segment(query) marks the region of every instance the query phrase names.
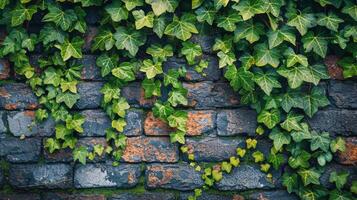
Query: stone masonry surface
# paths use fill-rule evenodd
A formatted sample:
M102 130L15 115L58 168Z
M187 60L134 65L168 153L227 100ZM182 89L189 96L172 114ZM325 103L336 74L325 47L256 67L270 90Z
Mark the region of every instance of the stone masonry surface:
M34 123L36 109L40 108L39 101L22 78L12 73L8 61L0 59L0 80L9 80L0 86L0 200L127 200L131 199L142 200L164 200L187 199L193 189L203 185L200 173L189 166L187 157L180 153L180 145L170 143L169 135L173 130L164 122L154 116L151 109L156 99L145 99L143 90L139 82L133 82L122 88L121 93L128 101L131 106L125 117L127 124L123 133L129 138L119 166L113 167L111 159L105 156L98 157L84 165L73 162L71 150L66 149L50 154L44 147L45 140L54 135L55 122L51 118L40 124ZM223 161L236 154L236 147L244 147L246 138L255 134L257 126L255 111L241 104L239 96L222 77L223 72L218 67L217 59L212 53L213 36L203 36L195 35L191 40L201 45L209 64L205 72L208 76L202 76L189 67L184 78L184 87L188 89L188 106L183 108L188 111L187 150L193 153L197 161L209 163ZM334 169L349 171L351 175L348 184L357 179L357 163L357 79L350 80L330 80L323 83L330 101L330 105L316 113L308 122L316 130L330 132L334 137L341 136L346 140L346 151L337 154L320 179L323 186L329 188L328 173ZM246 199L293 200L298 198L287 193L281 185L282 168L273 172L273 180L268 180L258 165L245 163L232 171L229 175L225 175L222 180L214 185L214 191L205 193L198 199L205 200L237 200ZM84 132L78 136L78 145L83 145L89 149L98 144L106 145L105 129L111 126L111 120L101 108L102 95L99 91L105 82L100 76L100 69L95 65L96 55L87 54L82 59L83 68L78 89L80 99L73 108L87 118L83 126ZM185 59L174 57L164 63L164 71L186 65ZM258 141L257 149L266 154L270 151L271 142L266 136ZM32 55L31 62L36 63L41 55ZM163 91L162 99L167 98L167 91ZM138 74L138 79L143 78L142 74ZM9 188L15 192L9 193Z

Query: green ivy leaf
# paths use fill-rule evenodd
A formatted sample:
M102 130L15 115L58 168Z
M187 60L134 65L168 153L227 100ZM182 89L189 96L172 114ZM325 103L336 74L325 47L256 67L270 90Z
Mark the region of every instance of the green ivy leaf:
M105 10L110 16L112 20L112 21L117 22L128 19L128 11L123 7L121 2L119 1L114 1L106 6L105 5Z
M330 148L333 153L336 153L337 151L344 152L346 148L345 144L345 140L341 137L337 137L336 139L332 140L330 144Z
M188 103L188 101L186 97L188 92L186 88L181 87L179 88L174 88L171 92L170 90L169 95L168 102L170 102L172 106L176 107L176 106L180 104L183 105L187 105Z
M277 48L271 49L269 49L267 44L266 43L262 43L257 45L253 48L255 49L254 53L255 65L259 67L262 67L268 65L268 64L275 68L277 68L278 67L280 63L279 59L280 57L280 53L278 49Z
M300 123L300 122L304 117L303 115L299 115L292 112L289 112L284 122L280 124L282 128L290 132L290 131L294 130L296 131L300 131L302 129Z
M151 79L155 77L156 75L161 74L163 73L162 68L162 63L159 62L153 63L152 60L148 59L145 59L143 62L143 64L140 69L141 72L145 72L148 79Z
M64 102L68 108L72 108L75 103L80 99L80 95L78 94L74 94L70 92L60 92L56 97L56 103L60 103Z
M283 155L278 153L270 153L268 158L269 164L270 162L273 166L275 170L278 170L280 166L284 163L285 160Z
M316 26L316 20L313 14L309 13L301 12L297 13L292 14L289 18L289 22L288 20L287 25L295 27L300 33L302 36L306 34L308 29L313 27Z
M274 31L269 31L267 35L268 37L269 48L271 49L275 47L280 45L283 41L286 41L294 45L295 47L296 39L294 32L291 28L287 26L283 26L282 28Z
M349 200L353 199L352 195L349 193L344 192L342 191L336 190L332 190L330 193L330 195L329 200Z
M62 56L63 61L66 61L72 57L75 58L82 58L82 53L81 49L84 43L83 39L82 39L79 37L74 37L71 42L69 40L65 40L65 41L63 44L55 45L56 48L60 49L61 53L61 58Z
M301 142L302 140L311 139L311 133L310 133L308 124L304 123L301 123L300 125L301 129L299 130L295 130L291 132L291 135L294 141L297 142Z
M127 10L130 11L137 7L144 5L144 4L143 0L122 0L124 3Z
M266 12L268 8L267 3L266 1L262 0L242 0L238 3L233 5L232 8L238 11L241 16L242 16L243 20L247 20L251 18L257 14L261 14Z
M308 82L312 82L311 77L312 79L312 75L307 67L300 65L301 66L296 66L288 68L282 68L282 67L277 70L278 74L288 79L288 83L290 88L294 89L300 87L304 81Z
M222 28L227 31L232 32L236 29L236 23L237 23L243 20L242 19L240 15L237 13L234 12L230 13L226 16L219 16L216 20L217 24L217 28L218 27Z
M48 67L44 72L44 74L43 83L47 85L53 85L54 87L58 87L60 84L62 80L61 77L61 70L57 70L52 67Z
M159 44L153 44L148 48L146 49L146 53L152 56L154 60L155 61L162 62L167 60L167 57L169 57L173 56L173 50L172 46L168 44L163 47Z
M64 43L66 37L66 33L65 33L61 30L51 25L47 24L46 24L43 29L41 29L39 37L39 40L42 41L45 46L47 46L49 43L57 41L59 43Z
M11 26L17 26L23 24L23 23L25 20L29 21L32 19L33 13L34 15L37 11L37 7L36 5L32 5L28 7L25 7L25 6L21 4L17 4L15 8L11 11Z
M196 63L196 57L198 57L202 55L202 50L200 45L198 44L193 43L189 41L186 41L182 43L183 46L181 50L181 54L185 56L187 61L189 65L192 65Z
M50 153L54 153L55 151L60 149L61 147L61 146L58 140L52 138L48 138L48 140L47 138L44 146Z
M185 41L190 38L191 38L193 32L194 33L198 33L198 31L195 26L195 25L190 22L189 21L182 18L181 21L178 17L174 16L173 21L165 28L165 32L163 32L167 35L174 36L179 39Z
M4 9L6 5L10 3L10 0L0 0L0 9Z
M162 38L163 35L165 31L166 27L168 23L168 17L167 17L163 15L155 18L154 19L153 32L157 34L156 35L160 38Z
M342 13L348 14L350 16L356 21L357 21L357 5L355 3L351 2L348 2L347 0L346 6L342 9Z
M298 179L297 174L293 173L295 174L284 173L284 175L282 177L282 184L286 187L288 192L291 193L295 189L298 184L296 183L298 183Z
M212 25L215 18L217 12L216 10L212 8L200 7L195 11L196 15L197 21L202 22L206 22L210 25Z
M254 90L254 79L253 81L254 74L249 71L246 70L242 67L240 67L237 71L237 68L233 65L229 65L224 75L230 82L230 85L233 87L234 91L238 91L241 88L246 89L244 90L250 91Z
M144 27L153 28L154 20L154 13L150 12L148 12L145 16L145 12L142 10L136 10L132 12L132 13L135 19L135 25L137 30L142 29Z
M104 97L103 100L104 98L104 103L108 103L113 99L119 99L120 91L119 87L115 87L115 86L108 83L107 83L101 88L100 92L103 93Z
M311 139L310 147L312 151L319 149L323 150L324 152L328 152L329 150L331 140L330 137L329 133L326 132L318 133L314 131L312 131L311 134L312 138Z
M80 148L75 148L73 152L73 157L74 161L78 161L77 160L82 164L84 165L86 164L86 160L88 153L87 148L83 146L78 147Z
M328 105L329 105L329 101L325 95L325 91L322 88L318 87L314 87L311 93L306 95L302 98L302 103L303 109L308 116L311 117L316 113L319 107L324 107Z
M316 35L311 31L310 30L302 39L303 45L305 52L309 52L313 51L314 52L323 58L326 56L327 50L328 40L327 42L326 38L320 35Z
M109 74L111 71L117 64L118 57L115 55L109 56L109 55L105 53L101 55L96 59L96 65L101 68L101 73L102 77L103 77Z
M174 113L170 115L167 119L170 126L171 127L176 128L181 131L184 132L186 131L186 125L188 117L188 116L187 112L183 111L175 111Z
M141 84L144 90L145 96L145 98L151 98L153 96L161 96L161 81L159 80L149 79L145 78Z
M57 124L55 128L55 131L56 139L60 139L65 140L66 137L72 134L72 130L71 129L67 129L66 126L65 126L62 124Z
M170 12L170 13L174 12L176 8L178 5L178 1L176 0L145 0L146 3L151 5L152 9L156 16L158 16L166 12Z
M121 62L118 67L113 68L111 71L113 75L114 76L120 79L127 82L135 80L134 67L133 63L127 62Z
M343 77L345 78L349 78L355 76L357 76L357 64L354 59L355 58L350 57L346 57L342 59L337 63L343 67Z
M271 95L270 94L274 87L275 88L281 88L281 84L278 81L276 77L276 74L271 72L267 72L265 73L261 71L257 71L259 72L254 73L254 80L267 95Z
M167 119L170 115L174 113L174 110L169 103L169 102L162 103L159 101L157 101L154 105L153 112L155 116L160 118L161 119Z
M127 124L124 119L120 119L116 120L112 120L112 127L114 128L119 132L123 132L124 130L124 128Z
M301 54L296 54L292 48L287 48L284 53L284 55L286 58L286 65L288 68L293 66L298 63L302 65L303 66L307 67L308 65L308 61L307 57Z
M293 156L290 156L288 162L291 168L296 169L300 167L303 168L308 168L310 165L309 161L311 157L311 154L304 150L303 150L299 152L294 154Z
M164 76L164 85L167 86L171 84L173 88L178 88L182 87L182 85L179 81L178 79L180 76L179 71L174 69L169 69L169 70Z
M146 37L142 32L133 30L129 28L130 29L123 27L118 27L115 32L114 37L116 41L115 45L119 50L123 49L127 49L125 50L129 51L130 55L135 56L138 51L139 47L145 44L146 40Z
M309 185L310 184L314 184L318 185L320 184L319 179L321 175L316 169L312 168L310 169L303 169L298 171L298 175L299 174L304 185L305 186Z
M113 112L117 114L119 116L123 118L125 117L126 111L126 110L130 108L130 106L126 100L125 98L121 97L117 100L114 100L113 103L112 108Z
M112 32L108 30L100 30L100 32L96 36L94 39L92 46L91 45L91 50L94 51L98 49L102 51L105 50L111 50L115 43L114 36Z
M170 142L173 143L177 142L181 144L185 144L185 132L181 131L175 131L177 132L170 133Z
M259 123L264 123L264 125L268 127L270 129L274 128L280 121L280 113L278 109L272 109L271 111L265 110L261 111L258 116L258 119L257 119Z
M61 30L67 31L74 23L74 22L78 20L77 16L74 11L75 10L70 9L63 11L58 7L56 5L50 4L48 6L49 13L44 16L42 20L44 22L54 22L56 25L61 27L63 29Z
M273 140L274 147L276 150L280 150L283 146L285 144L290 144L291 138L291 136L287 133L277 128L274 128L269 135L269 138ZM274 120L270 117L269 121L273 121ZM272 123L276 124L275 122ZM273 128L275 126L274 124ZM258 119L259 121L259 116Z
M66 128L69 129L73 129L78 132L81 133L83 133L83 130L82 125L85 121L85 117L79 114L74 114L73 117L68 117L66 120Z
M237 28L234 33L234 41L237 42L241 40L241 39L245 39L251 44L259 40L260 39L260 35L262 35L265 33L264 30L264 26L260 23L254 23L253 20L248 20L250 21L240 22L237 24Z
M227 162L222 162L221 169L222 167L222 170L228 173L230 173L232 169L232 164L231 164Z
M318 19L317 20L317 24L321 26L323 26L333 31L338 31L339 24L345 21L341 19L336 15L331 12L329 12L328 15L324 14L317 14Z

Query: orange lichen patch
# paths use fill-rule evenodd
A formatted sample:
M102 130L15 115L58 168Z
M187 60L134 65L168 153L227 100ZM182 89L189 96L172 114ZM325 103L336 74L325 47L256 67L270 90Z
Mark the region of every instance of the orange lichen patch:
M232 199L233 200L245 200L243 196L235 194Z
M27 106L27 110L28 109L32 110L37 108L38 106L38 104L34 103L30 104Z
M331 56L327 56L324 62L327 67L328 72L330 77L333 79L342 80L344 79L343 74L343 69L336 63L339 61L339 57L332 55Z
M24 111L24 115L32 118L35 118L35 112L33 111Z
M11 97L11 94L9 93L8 92L6 89L2 88L0 88L0 96L3 97L7 98Z
M150 172L148 176L148 185L152 187L154 187L160 185L164 185L170 182L173 177L174 174L172 169L164 169L164 167L159 165L155 166L150 166L148 169Z
M140 91L139 104L142 105L152 105L156 102L157 98L155 97L154 97L147 99L145 97L145 93L143 88L142 87Z
M135 158L140 158L140 159L144 158L145 154L144 148L138 139L133 137L134 138L127 138L126 140L126 144L125 149L122 156L122 159L129 162L135 162Z
M135 182L135 177L133 173L131 172L129 172L128 175L128 183L130 184Z
M196 112L190 112L188 113L187 130L187 135L194 136L201 135L203 131L203 130L208 124L212 124L212 113L211 113L204 111L200 111Z
M229 99L230 103L233 104L239 104L239 99L237 97L233 97Z
M5 104L5 109L8 110L16 110L17 108L17 104L13 103L8 103L10 104Z
M175 130L174 129L170 127L167 123L158 118L155 117L152 112L149 112L145 120L144 125L145 134L148 135L167 135L171 132Z
M343 152L339 152L338 155L338 159L341 164L352 165L357 165L357 137L352 137L345 139L346 145L346 150Z

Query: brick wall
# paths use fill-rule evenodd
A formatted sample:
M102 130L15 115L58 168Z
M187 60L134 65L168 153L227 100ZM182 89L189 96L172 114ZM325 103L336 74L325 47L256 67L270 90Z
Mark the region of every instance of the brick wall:
M24 199L28 200L43 199L79 199L100 200L109 199L113 200L136 199L186 199L193 189L203 185L200 174L187 164L187 159L179 151L179 145L170 143L168 135L171 130L166 124L154 117L150 110L155 99L145 99L139 82L133 82L121 90L122 94L132 106L126 116L127 124L124 134L128 136L126 150L118 167L113 167L109 158L102 156L84 165L73 163L71 151L62 150L54 154L49 153L43 148L44 140L48 137L53 136L55 123L51 118L40 124L33 124L35 111L39 106L38 100L22 79L13 74L7 61L0 60L0 78L7 81L0 86L0 155L2 166L0 170L0 199ZM202 162L223 161L234 155L237 147L243 147L245 138L254 134L256 126L256 113L247 107L240 105L239 95L231 90L230 86L222 77L222 71L218 69L217 59L211 52L212 37L194 35L193 39L202 45L206 58L210 61L209 66L205 71L208 76L201 76L189 67L185 80L184 87L188 89L189 104L186 108L189 114L187 146L194 152L196 160ZM322 184L327 187L332 187L328 182L328 172L332 170L348 170L352 175L350 179L356 179L357 149L357 80L332 80L322 83L332 104L317 113L309 122L312 127L321 131L328 131L335 136L345 136L347 143L347 150L334 158L334 162L327 167L327 171L321 178ZM215 185L213 191L205 193L200 199L242 199L242 195L247 199L296 199L282 188L280 180L282 169L273 172L274 181L268 181L257 165L246 163L241 165ZM81 97L74 108L87 118L83 126L85 132L79 136L79 145L92 146L96 144L105 144L105 129L110 126L110 120L100 108L102 96L99 91L105 81L100 76L99 70L95 65L95 55L85 55L83 59L82 81L78 86L78 91ZM178 58L171 58L164 65L165 70L185 65L185 60ZM263 139L258 142L258 149L267 155L271 145L270 139ZM32 55L31 59L34 64L40 55ZM27 139L19 139L24 134ZM167 96L163 90L163 98ZM134 188L140 188L139 192Z

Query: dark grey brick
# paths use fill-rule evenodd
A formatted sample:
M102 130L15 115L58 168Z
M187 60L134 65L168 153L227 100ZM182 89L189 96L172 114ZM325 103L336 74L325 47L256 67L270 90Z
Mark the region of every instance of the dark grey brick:
M335 105L340 108L357 108L357 81L343 81L331 80L328 89L329 96L331 97Z
M309 123L313 129L320 131L327 131L333 134L344 135L356 135L357 133L357 111L355 110L342 110L332 109L328 109L326 110L321 110L316 113L311 119L308 119Z
M185 67L187 71L186 73L185 80L188 81L216 81L220 79L221 75L221 71L218 66L218 61L216 57L204 55L203 58L204 60L208 61L208 67L202 71L205 75L206 76L199 74L201 73L196 72L193 66L189 66L184 58L170 57L163 65L165 73L166 72L170 69L178 69L184 67Z
M136 107L139 106L147 108L152 107L156 100L155 98L145 99L144 96L144 91L141 86L141 83L139 82L134 82L130 83L121 89L121 94L124 98L125 97L129 104L136 106Z
M239 97L238 93L234 92L228 83L214 83L210 81L203 81L205 82L191 83L185 83L183 84L186 89L188 89L188 106L198 108L196 109L214 108L231 107L235 107L239 105Z
M251 165L243 164L238 167L233 169L233 171L229 174L224 175L221 181L217 182L215 186L217 189L222 190L237 190L258 189L268 189L275 188L275 184L274 184L268 180L265 173L261 172L259 167L255 165ZM278 178L277 176L273 175L274 179ZM273 180L274 183L277 180Z
M248 195L248 199L253 200L296 200L300 199L295 195L293 194L289 194L287 191L283 190L278 190L276 191L268 191L254 192Z
M106 200L106 199L105 195L99 194L71 194L68 192L49 192L42 195L42 200Z
M75 169L74 178L74 186L77 188L89 188L108 187L127 188L134 187L138 183L141 172L140 165L128 164L122 164L118 166L113 166L110 164L88 164L84 165L77 165Z
M111 121L107 114L102 110L85 110L80 112L85 118L86 119L82 126L84 130L84 131L80 136L88 137L95 136L95 137L100 136L105 136L105 131L106 129L111 127Z
M249 135L255 135L255 130L257 126L257 121L256 123L257 116L255 111L254 110L244 109L237 109L233 110L223 110L217 113L217 134L221 136L228 136L239 135L245 133Z
M236 147L244 147L246 141L242 138L236 138L234 139L230 138L210 137L206 137L201 139L189 138L186 139L186 144L189 150L189 153L194 153L195 161L203 161L207 162L216 161L223 161L228 159L232 156L236 155Z
M79 96L80 94L80 99L76 102L75 107L78 109L95 109L100 107L100 104L103 97L103 95L100 91L100 90L103 86L103 82L80 82L77 86Z
M240 199L238 195L222 194L209 194L205 191L203 191L201 196L196 199L199 200L243 200L245 199ZM190 193L185 192L180 194L180 200L187 200L189 196L192 196L193 194L193 192L188 192Z
M354 166L346 166L333 163L331 163L327 165L323 174L321 175L320 180L321 185L325 187L325 188L329 188L331 189L335 187L334 184L335 183L330 183L329 180L330 174L333 172L338 172L336 173L343 172L348 172L349 174L347 184L346 183L347 187L345 188L350 188L351 185L353 180L357 180L357 168Z
M4 120L6 116L6 112L4 111L0 111L0 133L5 133L7 132L7 128Z
M6 136L6 137L0 139L0 155L1 157L5 157L6 160L13 163L32 162L38 161L41 151L41 140L37 138L27 138L23 140L20 139L15 137Z
M94 55L84 55L82 59L80 61L83 67L81 73L81 78L82 80L97 81L103 80L103 78L101 76L100 68L96 66L96 56Z
M191 190L203 186L203 181L199 172L195 171L193 167L191 167L187 164L152 164L147 166L145 174L146 178L146 184L147 188L152 189L156 189L160 188L167 189L172 189L184 191Z
M4 59L0 59L0 80L8 79L10 76L10 65L8 61Z
M58 188L62 189L67 188L71 188L73 180L73 173L71 165L65 164L24 164L10 165L9 176L9 181L11 185L16 188L44 188L51 189Z
M6 193L2 194L0 192L0 200L41 200L41 198L39 194L33 193L21 193L15 192L17 193L7 194Z
M56 151L52 153L49 153L46 148L43 148L43 154L46 163L63 162L72 162L73 160L73 155L72 151L74 150L68 148L64 149L61 149ZM45 143L46 139L47 138L43 139L43 146Z
M32 91L30 87L23 83L6 83L0 87L0 109L12 110L27 109L36 109L39 105L36 97Z
M9 127L9 131L15 136L19 136L23 135L28 136L49 136L53 135L55 131L54 126L55 128L55 123L53 119L51 118L48 119L43 122L39 123L35 122L35 111L12 111L7 113L7 119Z
M5 180L3 169L0 169L0 190L4 184ZM1 198L1 193L0 196Z
M131 109L127 111L125 118L127 124L124 129L123 133L128 136L138 136L142 135L143 131L144 118L144 114L143 110L135 109Z
M110 198L107 199L109 200L134 200L132 199L139 200L174 200L176 199L174 194L169 192L145 192L141 194L138 194L126 193L115 195Z
M203 52L208 54L212 54L213 53L213 49L212 49L215 42L215 38L218 36L211 33L209 35L201 34L194 34L190 39L191 42L199 44L201 47Z

